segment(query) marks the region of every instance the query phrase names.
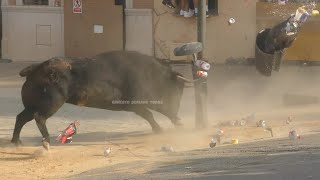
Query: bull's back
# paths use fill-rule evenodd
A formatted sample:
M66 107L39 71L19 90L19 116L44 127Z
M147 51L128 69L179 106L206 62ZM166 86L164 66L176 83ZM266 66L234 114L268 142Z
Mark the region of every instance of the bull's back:
M135 52L117 51L113 52L103 53L94 57L82 71L84 71L85 76L78 79L79 83L82 83L81 88L77 88L76 92L76 96L70 98L69 102L75 104L100 108L113 108L113 106L120 107L111 103L115 100L157 100L162 98L161 96L166 93L163 90L166 84L168 73L168 68L163 66L152 57Z

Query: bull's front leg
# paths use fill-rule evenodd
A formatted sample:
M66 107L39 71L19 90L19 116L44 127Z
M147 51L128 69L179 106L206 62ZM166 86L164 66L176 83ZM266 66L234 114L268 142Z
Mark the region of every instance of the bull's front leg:
M147 108L143 107L139 107L137 108L136 108L132 111L134 112L138 115L147 120L151 126L153 131L153 132L158 133L162 132L162 130L158 123L155 121L153 116L152 112L150 112Z
M43 115L38 114L40 113L36 113L35 116L35 120L39 130L40 130L41 133L43 138L42 143L43 147L47 150L49 150L50 146L50 136L47 129L46 122L46 121L48 117L47 117Z
M17 115L13 135L11 142L18 146L19 145L21 144L20 135L20 133L24 125L28 122L34 119L34 117L33 112L28 110L29 109L24 109L21 113Z

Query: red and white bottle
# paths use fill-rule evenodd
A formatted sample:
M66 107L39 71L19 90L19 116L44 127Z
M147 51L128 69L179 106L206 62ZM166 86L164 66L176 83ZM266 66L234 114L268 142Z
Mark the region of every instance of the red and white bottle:
M204 61L200 60L196 60L195 63L196 66L206 71L208 71L210 68L210 64Z
M207 78L208 74L207 72L203 71L197 71L197 76L200 78Z

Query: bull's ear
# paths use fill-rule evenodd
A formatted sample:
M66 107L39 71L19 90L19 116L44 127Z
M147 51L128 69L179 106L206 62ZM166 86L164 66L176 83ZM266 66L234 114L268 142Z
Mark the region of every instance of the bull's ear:
M33 64L21 70L19 74L21 77L25 77L31 74L40 64L41 63L36 63L38 64Z

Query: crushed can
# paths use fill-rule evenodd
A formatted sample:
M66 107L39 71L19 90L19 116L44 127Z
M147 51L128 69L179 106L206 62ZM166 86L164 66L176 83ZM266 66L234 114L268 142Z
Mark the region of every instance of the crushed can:
M205 61L201 60L196 60L195 63L196 66L206 71L210 70L210 66L211 67L209 63Z
M220 131L219 129L217 133L219 136L223 136L224 134L224 130L220 129Z
M300 139L300 134L299 136L295 130L291 130L289 133L289 139L291 140L295 140Z
M216 146L218 141L217 139L213 137L211 140L211 142L209 144L210 148L212 148Z
M312 10L312 14L311 12L312 16L319 16L319 11L317 10Z
M229 122L230 126L236 126L238 124L238 120L232 120Z
M289 116L286 121L286 124L289 124L287 125L291 124L292 120L293 122L293 117L291 116Z
M228 24L231 25L235 23L237 21L233 18L231 18L228 20Z
M261 127L265 128L266 126L266 121L262 120L261 120L255 124L257 124L257 127Z
M289 1L287 0L278 0L278 4L280 5L284 5Z
M241 126L245 126L247 123L248 122L244 119L241 119L239 122L240 127Z
M174 152L174 151L173 147L169 146L162 146L161 149L161 151L166 152Z
M232 139L231 142L231 144L238 144L239 142L239 140L237 139Z
M111 152L111 148L109 147L104 150L104 155L105 157L109 156Z
M203 71L197 71L197 76L200 78L207 78L208 74L207 72Z

